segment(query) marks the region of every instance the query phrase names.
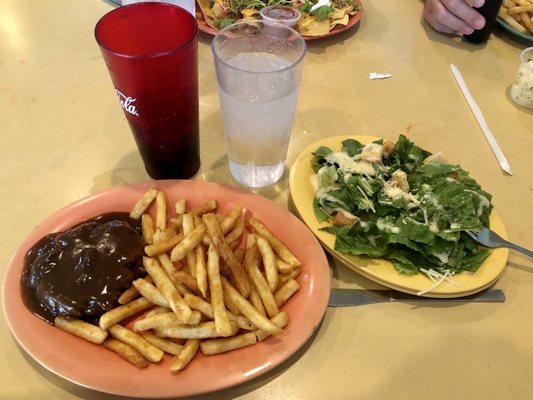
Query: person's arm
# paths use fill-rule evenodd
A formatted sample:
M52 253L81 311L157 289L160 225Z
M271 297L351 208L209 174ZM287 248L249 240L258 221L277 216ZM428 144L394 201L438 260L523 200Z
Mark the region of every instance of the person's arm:
M475 30L481 29L485 24L485 19L473 8L482 6L485 0L426 0L424 8L423 15L427 22L436 30L440 32L447 33L471 34Z

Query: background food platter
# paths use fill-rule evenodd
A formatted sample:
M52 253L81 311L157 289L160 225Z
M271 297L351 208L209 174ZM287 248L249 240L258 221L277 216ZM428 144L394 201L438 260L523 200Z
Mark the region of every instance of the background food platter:
M337 35L348 30L352 29L361 19L363 11L363 7L360 0L355 0L361 7L359 11L354 15L350 17L347 25L338 25L329 32L328 34L320 36L308 36L302 35L305 41L310 41L317 40L332 36ZM200 31L209 35L214 36L219 31L216 29L211 27L203 20L197 19L198 26ZM197 4L197 11L201 10Z
M79 385L103 392L126 396L145 398L161 398L191 396L215 391L245 382L265 373L286 360L304 345L318 327L326 310L330 289L329 265L321 246L313 235L299 219L269 200L246 191L208 182L167 180L116 187L78 201L62 209L41 223L23 242L7 266L4 281L2 299L5 317L13 335L25 351L40 364L55 374ZM178 375L172 375L169 370L172 359L168 356L159 364L140 370L101 346L90 343L51 326L30 312L23 304L20 288L20 281L24 257L29 248L44 235L62 230L94 216L111 211L130 211L134 203L152 186L164 190L170 202L187 197L191 207L197 207L211 199L219 200L221 213L227 213L237 202L268 226L295 254L302 262L302 272L298 278L301 288L291 299L283 309L289 316L290 322L281 335L272 337L257 345L231 352L212 356L197 355L189 367ZM129 321L129 328L134 321Z
M338 252L334 248L335 236L319 229L330 225L324 222L318 222L313 210L314 189L311 183L311 177L314 173L311 166L312 152L321 146L326 146L335 151L340 149L342 140L354 139L364 144L370 143L380 138L369 136L336 136L323 139L308 146L299 156L292 167L289 180L290 192L296 209L301 218L305 222L329 253L349 267L367 278L380 284L403 292L415 295L431 286L431 281L422 274L411 276L399 274L390 262L382 259L377 259L361 256L353 256ZM500 248L491 250L491 254L474 274L461 273L453 276L454 280L458 283L458 287L444 282L434 290L424 295L425 297L444 298L462 297L476 293L492 285L503 273L509 253L508 249ZM490 228L502 237L507 239L507 234L499 215L493 209L490 219ZM426 149L430 151L438 149Z
M530 46L533 45L533 35L527 35L520 32L512 27L499 17L497 18L497 22L502 28L502 29L506 31L508 35L519 42L523 43Z

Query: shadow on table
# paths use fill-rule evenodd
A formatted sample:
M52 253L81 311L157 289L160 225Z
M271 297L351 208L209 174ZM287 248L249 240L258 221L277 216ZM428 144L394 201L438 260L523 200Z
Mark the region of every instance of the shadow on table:
M511 85L507 87L505 91L505 95L507 99L514 107L516 109L520 111L528 114L533 115L533 110L529 109L528 109L517 104L513 101L510 95L510 93ZM526 126L529 127L530 125Z
M185 398L180 397L180 399L190 399L201 400L214 399L221 400L232 399L236 397L241 396L257 389L272 381L298 361L303 355L313 344L318 336L320 331L326 329L329 325L330 321L327 313L310 338L300 349L281 364L263 375L243 384L214 393ZM17 343L19 350L23 355L27 362L42 376L50 382L61 389L84 400L121 400L130 399L131 397L107 394L83 387L75 384L54 374L42 366L23 350L21 346Z
M507 44L516 48L520 50L522 50L528 47L528 45L520 42L516 40L509 36L509 35L501 26L497 25L493 32L493 36L494 35Z
M279 181L274 184L259 188L250 188L240 183L234 179L230 172L226 154L225 154L204 167L202 167L196 177L201 180L219 183L235 187L246 190L252 193L260 195L270 200L274 201L284 195L288 187L289 173L289 169L285 166L283 175Z
M507 265L507 267L515 269L529 273L533 273L533 265L527 266L529 265L518 264L514 262L508 262Z
M366 278L354 271L343 263L334 259L331 255L327 254L329 264L332 270L332 277L336 280L342 283L342 287L357 288L365 292L370 296L384 296L388 299L391 295L394 299L394 303L402 303L410 306L411 310L427 308L441 309L448 308L454 308L462 306L469 302L470 298L476 297L476 295L467 296L463 300L454 298L448 301L444 299L432 299L428 298L421 301L419 297L394 290L381 285ZM497 281L491 285L478 293L483 293L494 288ZM333 283L332 287L338 287L338 284ZM367 303L363 306L371 306L371 303ZM528 271L533 273L533 267ZM521 269L526 267L519 266ZM504 276L502 275L498 280Z
M115 168L94 176L92 185L89 191L90 194L95 194L111 187L130 184L147 181L151 179L145 170L139 151L133 151L124 155L118 162Z
M327 47L333 45L338 44L342 45L345 41L351 39L359 30L363 21L362 20L351 29L347 29L349 30L321 39L317 39L306 42L307 46L307 51L313 54L320 54L324 53Z

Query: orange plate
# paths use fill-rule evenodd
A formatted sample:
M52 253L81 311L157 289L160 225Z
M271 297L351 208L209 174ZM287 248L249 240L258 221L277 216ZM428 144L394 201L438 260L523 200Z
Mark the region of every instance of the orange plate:
M70 381L95 390L119 395L149 398L191 396L219 390L245 382L265 373L289 358L309 339L318 326L326 310L330 287L330 278L327 260L321 247L311 232L301 221L284 209L264 198L245 191L209 182L166 180L116 187L73 203L51 216L34 230L15 253L6 270L3 289L4 314L14 336L23 348L38 362L50 371ZM25 308L21 298L20 280L24 256L30 247L44 235L61 230L87 219L108 211L129 211L141 195L151 186L165 190L169 203L183 197L189 199L191 207L196 207L211 199L219 200L221 212L228 212L235 203L241 204L275 233L295 254L302 262L302 274L297 278L302 288L284 307L290 318L290 323L282 334L250 347L215 356L205 356L198 354L188 368L178 375L172 375L169 369L172 358L166 355L162 363L140 370L102 347L90 343L50 326Z
M348 24L344 26L342 25L338 25L332 30L328 34L320 36L302 36L305 41L311 41L325 38L331 36L336 35L340 33L348 30L354 27L360 20L362 16L363 10L362 4L360 0L355 1L362 7L357 14L350 16ZM217 34L218 30L209 26L204 20L197 19L198 27L201 32L208 34L213 36ZM197 11L201 12L200 8L197 4Z

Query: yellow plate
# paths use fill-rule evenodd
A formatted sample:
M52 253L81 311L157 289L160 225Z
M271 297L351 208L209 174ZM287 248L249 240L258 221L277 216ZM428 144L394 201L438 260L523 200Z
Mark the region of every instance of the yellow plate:
M313 211L314 190L311 183L311 177L314 173L311 166L312 154L319 146L325 146L334 150L340 150L342 141L348 139L355 139L364 144L369 143L380 138L369 136L335 136L318 141L307 147L298 157L291 170L289 181L290 191L293 202L300 217L308 226L324 246L329 253L352 269L369 279L390 288L411 294L415 294L430 287L432 283L424 274L420 274L412 276L402 275L397 272L391 263L385 260L344 254L334 250L335 236L318 229L329 225L325 223L319 223ZM442 298L452 298L470 295L485 289L496 281L503 273L508 257L508 249L501 248L492 250L490 255L475 274L462 273L454 275L454 280L458 283L458 287L445 282L433 291L423 295L427 297ZM502 237L507 239L507 233L498 214L493 210L490 219L490 228Z

